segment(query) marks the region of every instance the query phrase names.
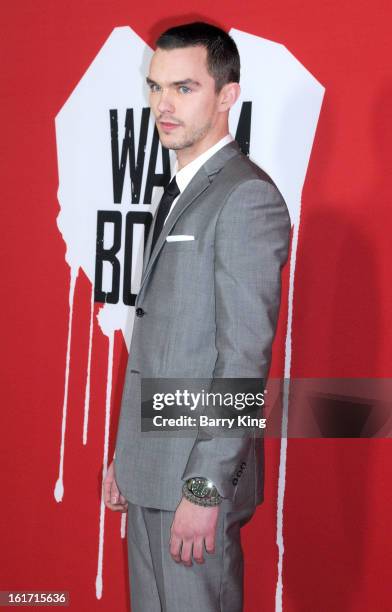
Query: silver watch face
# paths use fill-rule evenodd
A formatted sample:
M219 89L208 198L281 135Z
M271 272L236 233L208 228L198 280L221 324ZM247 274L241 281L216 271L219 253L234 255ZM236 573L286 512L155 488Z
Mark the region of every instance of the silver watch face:
M201 498L205 498L210 496L212 490L212 486L208 486L208 480L201 478L192 479L190 488L192 492L196 497Z

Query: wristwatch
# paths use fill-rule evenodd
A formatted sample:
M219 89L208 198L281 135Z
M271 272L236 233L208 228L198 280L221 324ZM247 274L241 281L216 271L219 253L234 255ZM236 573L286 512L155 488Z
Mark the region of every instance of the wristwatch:
M219 504L222 502L222 498L213 482L207 478L198 476L199 477L193 477L184 482L182 490L184 497L193 503L204 506L214 506Z

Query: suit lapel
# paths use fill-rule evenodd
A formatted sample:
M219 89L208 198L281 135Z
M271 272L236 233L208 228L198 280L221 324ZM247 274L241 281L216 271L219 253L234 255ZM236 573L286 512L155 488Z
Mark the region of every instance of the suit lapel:
M187 208L198 197L209 187L212 182L214 175L219 172L228 160L232 157L240 153L240 149L238 143L234 140L217 151L214 155L210 157L194 176L186 188L181 194L165 223L152 251L151 246L157 214L155 214L151 224L144 254L143 269L139 293L145 283L165 241L167 236L179 218Z
M156 242L152 254L151 251L151 246L157 215L157 210L151 223L145 249L143 265L143 276L155 259L165 241L166 237L183 211L210 185L209 175L203 172L197 172L197 181L195 176L190 182L186 189L180 195L173 209L167 219Z

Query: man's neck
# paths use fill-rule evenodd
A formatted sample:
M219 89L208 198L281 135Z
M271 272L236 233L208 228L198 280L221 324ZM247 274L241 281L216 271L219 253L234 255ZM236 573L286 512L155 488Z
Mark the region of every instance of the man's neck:
M193 160L213 146L224 137L229 134L228 127L226 130L208 140L204 140L201 142L194 143L196 144L191 147L187 147L176 151L177 163L177 169L180 170L185 166L192 162Z

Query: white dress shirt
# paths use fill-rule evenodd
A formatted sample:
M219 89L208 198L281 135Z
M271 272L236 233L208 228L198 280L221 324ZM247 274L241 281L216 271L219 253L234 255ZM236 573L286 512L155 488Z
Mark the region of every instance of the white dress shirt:
M178 199L196 173L205 162L222 147L235 139L229 133L216 143L178 171L178 161L176 160L171 181L175 175L180 193L172 203L171 207L167 216L165 222L173 209Z

